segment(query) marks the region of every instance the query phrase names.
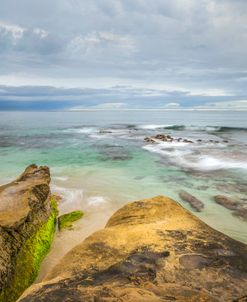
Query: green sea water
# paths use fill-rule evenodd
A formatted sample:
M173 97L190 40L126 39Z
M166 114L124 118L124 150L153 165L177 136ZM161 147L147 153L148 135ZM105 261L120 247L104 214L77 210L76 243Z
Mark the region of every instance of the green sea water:
M48 272L69 249L79 243L92 232L104 226L109 216L126 202L161 195L165 195L174 199L214 228L240 241L247 242L247 222L233 215L231 211L215 203L213 197L219 194L238 199L247 204L246 188L247 170L247 145L246 112L233 112L123 111L87 111L83 112L0 112L0 184L6 183L22 172L26 166L33 163L50 166L52 180L52 190L62 195L63 198L59 206L61 214L75 210L85 211L85 217L76 223L73 231L64 231L57 234L51 251L43 264L39 280ZM193 144L164 143L151 145L144 142L144 137L164 133L193 140ZM199 198L204 204L203 212L197 213L185 202L180 199L178 194L182 189Z

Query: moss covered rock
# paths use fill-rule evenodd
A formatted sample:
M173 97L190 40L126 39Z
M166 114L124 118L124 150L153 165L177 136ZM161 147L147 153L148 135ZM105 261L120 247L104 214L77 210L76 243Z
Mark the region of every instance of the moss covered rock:
M72 228L73 222L77 221L78 220L84 216L84 214L83 212L78 210L79 211L74 211L60 216L58 219L58 224L59 230L61 230L65 228Z
M15 301L30 284L34 281L38 274L40 265L44 257L49 250L56 227L56 219L58 212L56 199L50 195L50 190L49 186L50 178L49 169L46 167L38 167L34 165L28 167L22 175L15 181L7 185L0 187L0 289L0 302L10 302Z

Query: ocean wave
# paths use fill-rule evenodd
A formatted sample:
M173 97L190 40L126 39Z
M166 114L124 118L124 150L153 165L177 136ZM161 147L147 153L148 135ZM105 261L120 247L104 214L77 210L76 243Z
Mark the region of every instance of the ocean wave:
M53 176L53 179L56 180L63 181L67 181L68 179L68 177L66 176Z
M59 211L61 214L75 210L82 209L83 206L84 192L82 189L69 188L57 186L58 185L52 185L52 192L60 195L62 198L61 202L59 202Z
M87 202L89 206L95 206L99 207L97 206L105 204L107 203L107 200L102 196L92 196L88 198L87 197Z
M162 143L154 145L149 145L143 146L143 150L144 149L150 152L159 154L167 159L171 163L182 168L195 170L202 171L210 171L226 169L238 169L247 170L247 162L242 160L232 160L231 155L228 156L221 154L222 159L218 157L221 155L215 156L202 154L197 150L201 149L193 147L190 144L177 142L172 145L169 143Z
M147 130L165 129L167 129L175 127L177 125L167 125L161 124L163 125L157 124L148 124L144 125L140 125L136 128Z
M79 128L77 127L75 128L69 128L62 131L65 132L74 133L89 134L99 132L99 129L95 127L83 127Z
M237 131L247 131L247 128L241 127L231 127L217 126L213 126L207 125L209 126L190 125L178 125L180 124L172 125L150 124L146 124L148 125L142 125L137 127L137 128L147 130L167 129L176 130L184 130L199 131L214 132L218 132Z

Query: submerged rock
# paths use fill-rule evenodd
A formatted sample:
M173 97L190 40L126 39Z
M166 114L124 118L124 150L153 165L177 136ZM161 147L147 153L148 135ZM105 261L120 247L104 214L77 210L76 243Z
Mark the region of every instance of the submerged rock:
M188 202L192 208L196 209L195 210L199 212L204 208L204 204L198 199L194 196L185 191L181 191L179 194L179 197L184 201Z
M220 195L218 195L214 197L215 202L227 208L228 209L232 210L236 210L238 208L239 204L240 203L236 200L232 198L226 196Z
M220 191L228 193L234 192L241 193L247 193L247 184L241 183L229 183L225 182L227 183L221 183L216 185L216 188Z
M56 203L55 199L50 197L50 190L49 186L50 180L50 175L48 167L38 167L35 165L30 165L18 179L6 185L0 187L0 302L10 302L15 301L20 295L35 279L38 273L41 261L49 250L55 229L55 224L57 212Z
M233 215L243 219L247 221L247 206L245 202L241 200L234 199L223 195L216 195L218 196L214 196L214 198L215 202L223 206L228 209L233 211Z
M60 216L59 218L58 216L58 228L61 230L65 228L72 228L72 223L76 221L83 217L84 213L83 212L78 210L79 211L74 211Z
M144 301L148 302L161 301L225 301L238 301L247 294L247 246L212 229L171 199L161 196L127 204L113 215L108 222L105 228L88 237L84 242L71 250L50 273L43 282L32 286L23 294L19 301L23 302L90 301L135 302Z

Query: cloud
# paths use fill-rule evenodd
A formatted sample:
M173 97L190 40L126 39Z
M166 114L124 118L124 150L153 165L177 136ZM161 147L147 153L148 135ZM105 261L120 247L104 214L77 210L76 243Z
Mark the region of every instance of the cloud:
M131 85L135 87L147 87L146 98L150 88L149 98L158 98L160 90L186 92L185 100L189 106L198 97L198 104L209 97L217 97L217 101L231 96L233 101L247 98L247 62L246 58L247 48L247 3L243 0L207 0L203 1L193 0L158 0L154 1L142 0L135 1L125 0L101 0L55 0L51 2L47 0L39 1L24 0L20 1L10 0L2 0L0 14L0 84L16 86L49 85L66 88L81 87L88 87L96 89L118 85ZM147 106L145 99L142 106Z
M51 110L57 109L68 110L95 109L181 109L194 108L201 109L210 108L221 109L225 108L239 109L240 107L245 108L245 101L240 99L234 99L230 96L225 95L221 96L214 96L212 101L212 96L202 95L192 95L187 91L177 91L154 88L118 85L111 87L91 88L93 87L77 88L67 88L48 86L2 86L0 88L0 110L9 110L13 109L18 110L37 109L41 108Z
M234 100L230 101L217 103L212 103L210 102L202 106L196 106L193 108L198 109L204 109L221 110L241 110L247 111L247 100Z
M91 109L108 110L113 110L126 109L127 107L126 103L116 102L113 102L109 103L104 103L93 106L84 107L80 106L70 108L71 111L75 111L82 110L88 108L86 109Z
M180 106L180 104L175 102L173 102L165 104L164 108L173 109L179 108Z
M23 36L23 34L26 29L22 27L15 24L10 24L2 22L0 22L0 30L4 36L5 35L10 34L14 40L21 39Z

